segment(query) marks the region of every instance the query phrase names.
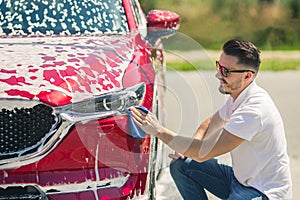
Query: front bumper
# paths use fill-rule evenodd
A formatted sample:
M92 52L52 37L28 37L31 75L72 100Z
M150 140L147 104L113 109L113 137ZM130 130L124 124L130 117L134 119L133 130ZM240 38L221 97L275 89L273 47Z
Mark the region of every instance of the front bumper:
M60 134L55 133L38 148L34 148L36 152L26 154L1 161L0 178L0 200L5 199L50 199L61 200L90 199L139 199L149 195L146 186L148 175L150 137L142 139L136 139L128 135L127 116L114 116L100 120L96 120L73 124L67 123ZM47 142L50 142L49 147Z
M84 182L78 183L60 184L49 186L42 186L35 184L4 184L0 186L0 200L19 200L23 199L30 200L39 200L62 199L66 200L83 199L90 199L88 200L97 199L128 199L130 194L133 199L138 195L140 199L142 196L135 194L134 195L130 192L134 183L135 183L138 177L127 174L126 176L121 176L114 178L99 181L87 180Z

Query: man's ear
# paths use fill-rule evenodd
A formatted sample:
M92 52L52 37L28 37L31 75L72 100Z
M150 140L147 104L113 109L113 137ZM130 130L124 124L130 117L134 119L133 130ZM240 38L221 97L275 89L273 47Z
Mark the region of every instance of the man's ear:
M253 78L254 74L251 72L247 72L245 76L245 80L248 80Z

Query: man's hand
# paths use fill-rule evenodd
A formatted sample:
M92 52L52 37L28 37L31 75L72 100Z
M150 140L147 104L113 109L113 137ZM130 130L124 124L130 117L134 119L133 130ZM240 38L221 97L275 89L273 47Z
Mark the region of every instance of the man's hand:
M175 151L169 154L169 158L174 159L183 159L187 158L183 155Z
M129 109L131 113L133 121L145 132L148 134L156 136L154 135L156 135L164 128L157 119L151 112L146 113L136 108L132 107L129 108L131 109Z

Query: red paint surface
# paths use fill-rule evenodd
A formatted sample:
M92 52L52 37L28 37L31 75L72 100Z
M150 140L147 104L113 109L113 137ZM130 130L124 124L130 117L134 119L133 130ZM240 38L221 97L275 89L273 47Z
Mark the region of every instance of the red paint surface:
M40 100L54 107L71 104L78 93L84 97L112 92L135 85L142 82L146 83L146 95L142 105L151 110L153 102L153 89L155 77L155 70L151 62L151 49L138 34L126 36L72 37L34 38L14 38L15 48L13 49L20 59L16 61L12 58L7 66L0 70L0 80L5 86L0 98L15 98ZM36 162L24 165L16 169L4 169L6 175L0 175L0 184L12 184L21 183L36 184L41 186L58 184L79 183L88 180L96 180L98 173L100 181L114 176L131 174L127 183L121 188L100 189L96 192L100 199L125 199L136 192L145 192L149 161L149 154L151 138L147 137L140 140L132 138L127 126L127 116L119 116L98 121L92 121L82 124L76 124L54 150ZM63 200L69 200L80 199L85 200L96 199L93 191L56 195L51 195L52 199ZM137 28L130 1L123 0L130 28L133 32ZM27 46L15 45L26 40ZM37 51L36 46L42 47ZM87 44L90 48L85 48ZM5 46L1 49L9 48Z

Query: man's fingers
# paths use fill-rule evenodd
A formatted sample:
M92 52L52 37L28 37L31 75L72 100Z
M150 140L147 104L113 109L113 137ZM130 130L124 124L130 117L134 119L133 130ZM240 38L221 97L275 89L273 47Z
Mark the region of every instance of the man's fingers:
M183 159L185 158L185 156L179 153L175 152L172 153L171 152L168 156L170 157L168 158L176 159L180 159L178 158Z
M139 123L137 124L142 125L145 121L146 114L143 112L135 108L130 108L130 111L132 115L134 122Z
M133 117L132 120L133 118L133 120L137 125L142 126L142 122L138 121L137 119Z
M130 108L131 113L135 115L134 116L141 119L145 119L147 115L146 113L136 108L132 107L133 108Z
M147 134L156 135L159 131L161 127L160 123L158 121L152 113L150 112L147 113L143 111L133 107L130 107L129 110L131 114L134 123L135 123L144 130Z

